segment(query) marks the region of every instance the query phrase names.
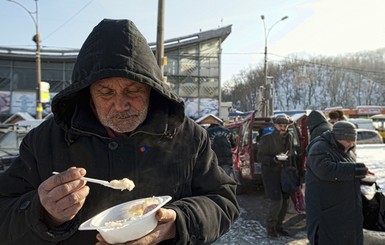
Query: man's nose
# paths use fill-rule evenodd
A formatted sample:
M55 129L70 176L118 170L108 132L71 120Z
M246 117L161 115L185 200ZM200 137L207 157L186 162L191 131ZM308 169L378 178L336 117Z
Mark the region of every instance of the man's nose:
M129 109L130 107L130 103L126 96L118 95L114 98L114 106L115 110L119 111L123 111Z

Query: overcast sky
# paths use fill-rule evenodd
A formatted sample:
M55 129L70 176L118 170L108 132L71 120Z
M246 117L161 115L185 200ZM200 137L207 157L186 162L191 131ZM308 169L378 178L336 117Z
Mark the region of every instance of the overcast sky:
M385 47L385 0L188 0L165 0L165 40L229 25L232 25L232 32L222 45L222 84L242 70L257 66L263 66L263 55L265 43L265 35L263 23L260 16L265 15L266 30L270 30L267 41L269 59L275 59L293 54L306 55L334 55L365 50L373 50ZM38 18L39 28L43 47L54 48L79 48L94 26L104 18L125 18L133 20L149 42L156 42L156 32L158 0L38 0ZM31 17L26 10L14 3L4 0L0 0L0 46L25 47L35 48L32 37L36 31ZM35 11L35 0L17 0L32 12ZM289 16L286 20L277 23L283 16ZM269 29L275 23L274 28Z

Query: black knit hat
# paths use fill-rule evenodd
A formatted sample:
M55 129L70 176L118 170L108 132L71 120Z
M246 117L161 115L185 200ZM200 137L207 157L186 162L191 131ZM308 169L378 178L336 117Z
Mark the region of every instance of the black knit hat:
M352 141L356 141L357 137L357 134L355 125L353 123L346 121L339 121L333 125L332 132L336 140L343 140Z

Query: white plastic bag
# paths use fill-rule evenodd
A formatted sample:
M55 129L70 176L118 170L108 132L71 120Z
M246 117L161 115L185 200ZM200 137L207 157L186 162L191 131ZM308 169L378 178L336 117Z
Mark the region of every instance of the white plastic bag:
M362 195L364 195L367 200L369 200L373 199L374 195L375 195L377 190L376 191L376 186L374 182L372 185L361 185L361 191Z

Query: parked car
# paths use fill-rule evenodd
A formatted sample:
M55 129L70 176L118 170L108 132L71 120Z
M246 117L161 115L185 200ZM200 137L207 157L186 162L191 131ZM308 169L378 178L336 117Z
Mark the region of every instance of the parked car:
M375 130L374 124L372 119L362 118L349 118L348 121L352 123L356 126L357 129L364 129Z
M383 139L384 144L385 142L385 114L378 114L370 117L373 121L374 126L377 131L379 132Z
M0 137L0 174L4 172L11 164L15 158L19 155L19 147L23 137L24 137L27 131L24 131L10 130Z
M383 142L382 136L381 136L379 132L375 130L358 128L357 131L357 144L382 144Z
M22 120L17 122L13 124L0 124L0 174L4 172L11 164L15 158L19 155L19 147L24 137L32 128L37 127L40 123L44 121L44 120Z

